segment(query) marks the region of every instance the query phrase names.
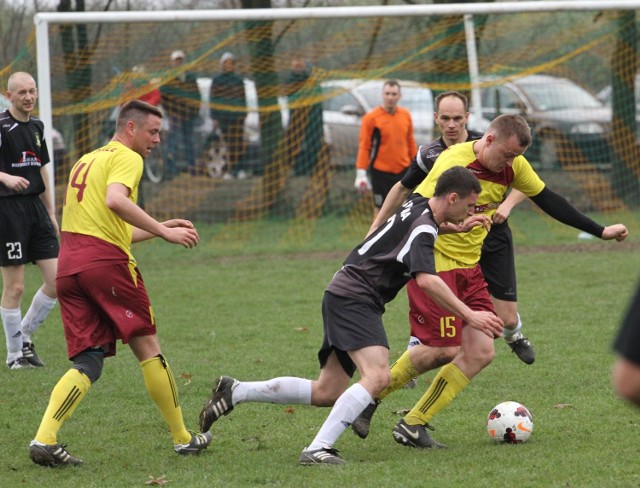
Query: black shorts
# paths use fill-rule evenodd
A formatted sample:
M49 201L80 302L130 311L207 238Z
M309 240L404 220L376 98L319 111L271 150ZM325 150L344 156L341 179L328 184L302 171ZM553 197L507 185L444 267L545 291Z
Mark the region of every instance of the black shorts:
M373 168L372 168L370 172L372 189L374 197L374 203L376 208L381 208L384 200L392 187L399 181L400 181L406 172L406 169L397 174L379 171Z
M322 346L318 354L321 369L325 364L331 352L335 351L342 368L351 378L355 374L356 367L347 352L370 346L382 346L389 348L387 337L382 322L382 315L384 309L380 310L374 303L335 295L329 292L325 292L322 305L322 311L324 326L324 337Z
M491 296L499 300L517 302L516 272L512 234L507 220L503 223L493 225L483 244L479 263L488 286Z
M44 205L39 196L35 195L4 197L0 198L0 266L7 266L20 265L41 260L57 258L59 251L59 243L53 225Z

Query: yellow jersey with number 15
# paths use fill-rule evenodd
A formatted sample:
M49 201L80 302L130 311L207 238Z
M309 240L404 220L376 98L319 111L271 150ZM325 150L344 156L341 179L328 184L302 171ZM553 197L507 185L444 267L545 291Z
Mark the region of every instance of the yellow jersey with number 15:
M114 183L121 183L130 189L129 200L137 203L138 187L143 171L143 160L140 155L119 142L112 141L108 144L81 157L71 170L63 207L61 230L100 238L117 246L127 254L131 262L135 262L130 250L132 239L133 227L123 220L107 207L106 202L107 187Z
M491 218L504 199L509 188L513 187L530 197L538 194L546 187L524 156L515 157L512 167L507 167L500 173L491 172L478 162L473 147L476 140L454 145L442 152L425 180L414 191L427 198L432 197L438 177L446 170L454 166L464 166L474 173L481 185L482 191L478 198L475 210L475 214L484 214ZM448 271L453 269L474 267L479 261L483 242L488 232L482 227L476 227L468 233L441 234L435 244L436 271Z

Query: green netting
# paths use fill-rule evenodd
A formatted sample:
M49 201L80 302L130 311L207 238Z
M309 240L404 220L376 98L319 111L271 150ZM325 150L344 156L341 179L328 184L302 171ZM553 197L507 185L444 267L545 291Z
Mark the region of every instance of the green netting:
M462 16L415 16L354 19L313 19L268 21L225 21L117 24L51 25L49 34L54 127L64 135L67 154L56 162L57 183L63 185L70 165L83 153L103 143L113 130L113 109L127 99L141 97L187 71L198 75L205 98L185 95L182 105L201 110L194 132L195 168L190 170L185 161L176 161L179 172L174 179L162 178L168 150L164 141L148 163L151 179L144 180L144 207L159 219L183 215L196 220L227 223L228 235L242 236L243 222L272 218L291 220L291 235L305 236L319 216L346 216L345 222L368 222L372 211L372 199L355 194L353 183L359 116L351 114L339 123L328 119L327 110L354 87L367 81L391 78L414 82L433 93L453 89L471 93L464 23ZM499 113L526 109L518 104L510 105L506 86L515 89L525 76L550 74L555 99L568 103L562 115L550 107L534 107L530 119L536 142L527 155L545 180L580 205L582 211L605 211L635 208L639 204L636 110L634 83L637 66L637 29L635 11L569 12L483 15L474 17L484 116L487 120ZM249 107L221 106L206 100L210 79L220 72L220 59L224 52L233 52L250 98ZM222 165L229 154L213 130L208 111L216 107L247 114L242 157L236 168ZM581 112L584 120L564 121L571 113L572 92L563 93L558 78L565 78L592 94L602 91L608 105ZM0 84L17 68L36 73L34 36L12 66L0 72ZM291 83L291 62L300 57L307 63L308 77ZM179 68L171 68L170 55L175 49L184 51L187 61ZM353 86L343 80L360 80ZM600 110L605 118L593 115Z

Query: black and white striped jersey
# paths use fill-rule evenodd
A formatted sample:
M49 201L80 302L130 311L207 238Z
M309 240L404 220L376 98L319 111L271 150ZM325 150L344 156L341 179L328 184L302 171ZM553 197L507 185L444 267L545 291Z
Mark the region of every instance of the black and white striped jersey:
M352 251L345 261L343 266L335 275L327 290L335 295L374 300L381 306L394 299L400 289L418 272L436 274L433 251L439 228L435 222L427 199L419 197L405 203L402 208Z

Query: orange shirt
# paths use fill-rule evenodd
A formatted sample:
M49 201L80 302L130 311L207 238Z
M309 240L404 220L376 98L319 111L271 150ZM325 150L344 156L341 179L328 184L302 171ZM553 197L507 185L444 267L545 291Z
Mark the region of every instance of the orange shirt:
M417 150L413 132L412 120L409 111L399 106L392 115L383 108L379 106L366 114L363 118L360 133L358 154L356 164L356 169L366 169L372 167L379 171L398 174L408 167Z

